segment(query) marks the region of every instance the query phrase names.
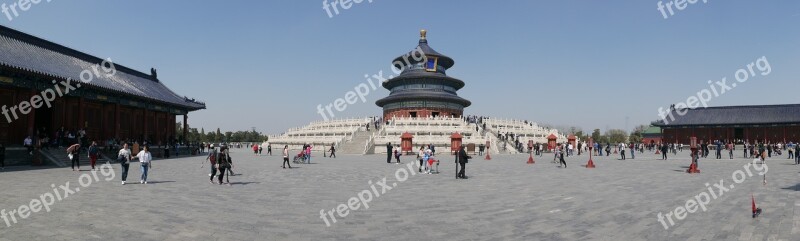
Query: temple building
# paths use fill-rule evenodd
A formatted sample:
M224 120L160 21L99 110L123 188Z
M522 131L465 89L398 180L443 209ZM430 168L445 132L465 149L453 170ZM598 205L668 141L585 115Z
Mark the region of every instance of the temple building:
M376 105L383 108L383 115L385 120L403 117L462 117L465 108L471 105L470 101L458 96L457 91L464 87L465 83L458 79L447 76L446 71L454 65L454 60L432 49L428 44L425 30L421 30L419 43L417 50L422 52L425 57L420 60L407 57L415 53L413 52L397 58L393 61L395 67L402 70L401 74L386 81L381 85L390 91L390 95L377 101Z
M0 143L20 145L26 136L42 132L50 137L60 128L73 131L85 129L89 140L126 139L147 140L154 144L184 137L185 133L176 134L176 115L183 115L183 123L186 128L188 112L205 109L204 103L179 95L168 88L157 76L155 69L146 74L106 60L43 39L5 27L0 25L0 105L4 109L0 126Z
M286 146L292 150L300 150L307 144L326 147L312 150L323 151L330 146L335 146L338 153L349 154L369 154L384 153L388 151L387 146L396 146L396 150L406 153L412 153L422 146L433 145L438 153L453 153L463 146L468 153L475 154L483 147L486 153L496 154L501 153L514 154L523 152L517 143L547 143L564 142L569 139L557 130L544 127L530 121L487 117L478 121L464 118L464 108L469 107L471 102L457 95L457 91L465 86L464 81L446 76L446 71L454 65L453 59L435 51L428 44L425 30L421 30L419 43L416 49L393 60L394 67L401 70L398 76L391 78L383 83L383 87L391 91L387 97L377 101L376 105L383 108L383 122L379 126L375 117L354 118L333 120L317 121L305 126L289 129L283 134L270 136L268 143L274 146ZM500 137L509 135L517 136L514 140Z
M668 143L680 143L689 144L691 137L697 137L698 141L710 141L719 140L740 143L744 141L751 143L759 142L784 143L800 141L800 104L782 105L732 106L689 109L672 109L665 119L652 123L662 128L662 139Z

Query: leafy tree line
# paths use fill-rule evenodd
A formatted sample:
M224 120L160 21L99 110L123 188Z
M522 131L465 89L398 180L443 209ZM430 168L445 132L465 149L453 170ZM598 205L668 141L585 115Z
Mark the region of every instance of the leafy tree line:
M594 129L591 134L584 133L582 129L578 127L556 127L560 133L572 134L581 140L587 140L590 136L595 142L602 143L627 143L631 142L638 143L642 141L644 131L649 127L646 125L638 125L630 134L626 131L621 129L611 129L607 130L603 133L601 133L600 129Z
M227 131L223 132L218 128L214 131L207 132L201 127L198 131L198 128L192 128L188 125L187 132L187 138L189 142L209 142L213 143L230 142L251 142L260 143L268 140L268 136L259 132L254 128L247 131L235 131L237 132ZM176 132L178 136L181 136L183 132L183 125L179 121L176 125Z

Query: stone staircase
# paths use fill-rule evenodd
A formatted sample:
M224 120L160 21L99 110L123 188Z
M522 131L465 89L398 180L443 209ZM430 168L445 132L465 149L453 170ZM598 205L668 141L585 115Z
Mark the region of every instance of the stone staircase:
M372 136L375 132L374 128L369 131L364 130L355 132L355 133L351 140L343 143L339 147L336 153L347 154L358 154L360 155L365 154L365 147L366 143Z
M42 161L48 164L51 164L60 167L71 167L71 161L68 157L66 151L62 148L51 148L46 150L39 150L39 154L41 154ZM90 161L85 150L81 152L79 160L80 160L80 165L82 168L90 166ZM105 151L101 151L97 161L96 165L100 165L108 161L113 163L116 161L107 157Z
M497 131L490 128L487 128L487 130L486 135L490 135L489 136L492 141L496 146L491 148L493 153L498 154L516 154L520 153L513 147L513 142L509 141L501 141L497 137Z

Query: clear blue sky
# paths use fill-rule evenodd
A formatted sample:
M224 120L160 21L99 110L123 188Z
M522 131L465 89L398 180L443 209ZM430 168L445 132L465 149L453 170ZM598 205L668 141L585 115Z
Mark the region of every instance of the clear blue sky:
M587 131L596 128L624 128L629 116L628 129L658 119L657 108L681 101L708 86L707 80L732 79L735 71L763 56L768 58L773 73L767 76L754 78L710 102L712 106L798 103L800 65L800 1L786 0L769 1L717 0L694 4L666 19L658 12L656 0L604 1L462 1L378 0L356 4L331 19L322 7L322 1L162 1L54 0L35 5L10 22L2 16L1 24L101 57L110 57L117 63L145 72L152 67L159 69L159 78L177 93L206 101L209 109L191 113L188 122L195 127L245 130L255 126L259 131L274 134L321 119L315 106L332 102L365 81L363 75L389 71L390 60L416 47L419 29L427 29L429 42L434 49L455 59L456 65L447 73L468 83L458 94L474 102L466 113L499 117L527 119L546 124L580 127ZM373 102L389 94L381 89L370 93L366 103L359 102L336 116L353 117L380 115L381 111ZM0 0L8 5L16 1Z

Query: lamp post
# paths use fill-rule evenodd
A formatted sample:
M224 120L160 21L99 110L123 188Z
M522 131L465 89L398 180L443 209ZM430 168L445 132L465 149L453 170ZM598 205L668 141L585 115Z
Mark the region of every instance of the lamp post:
M586 168L595 168L595 166L592 159L593 147L594 143L592 138L589 138L588 144L590 153L589 156L590 157L588 162L586 166Z
M687 169L687 173L700 173L700 171L697 164L698 158L697 151L698 153L697 138L695 137L691 137L690 141L690 145L692 161L688 170Z
M529 158L527 164L535 164L535 162L532 156L533 152L533 140L529 140L528 146L529 148Z

